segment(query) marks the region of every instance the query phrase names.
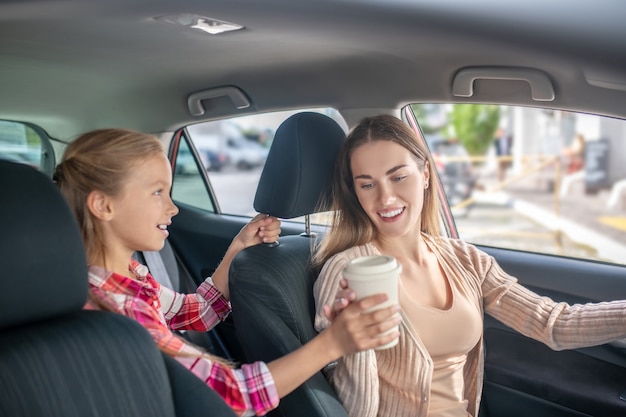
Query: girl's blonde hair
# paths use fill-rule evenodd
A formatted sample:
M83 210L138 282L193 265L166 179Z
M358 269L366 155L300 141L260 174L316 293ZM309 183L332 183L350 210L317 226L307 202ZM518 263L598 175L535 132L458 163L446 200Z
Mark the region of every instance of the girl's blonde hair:
M165 153L161 143L155 136L124 129L100 129L83 134L67 147L61 162L56 168L53 178L68 202L78 222L88 259L102 258L104 251L104 244L102 233L87 206L87 198L92 191L100 191L111 196L119 195L129 174L136 165L155 155Z
M163 146L156 136L126 129L100 129L83 134L67 147L61 162L56 168L53 178L68 202L77 220L86 250L88 260L95 259L104 259L105 243L98 225L87 206L87 200L90 193L97 190L111 196L119 195L122 191L126 180L134 168L139 164L156 155L164 154ZM198 350L197 355L159 348L165 353L175 356L188 356L205 357L228 366L233 366L230 362L222 358L204 352L202 348L183 339L184 343ZM114 306L109 305L90 291L89 298L92 304L101 309L120 313Z
M344 142L336 161L331 194L331 208L333 212L331 226L318 246L313 258L314 267L319 270L330 257L351 247L362 245L376 239L376 229L359 202L354 187L351 165L351 156L355 149L365 144L376 141L389 141L399 144L411 153L422 172L428 170L430 186L424 190L424 203L421 215L420 231L437 237L440 233L439 212L439 204L435 192L438 188L437 176L434 170L435 165L425 145L409 126L396 117L389 115L380 115L362 119L352 130Z

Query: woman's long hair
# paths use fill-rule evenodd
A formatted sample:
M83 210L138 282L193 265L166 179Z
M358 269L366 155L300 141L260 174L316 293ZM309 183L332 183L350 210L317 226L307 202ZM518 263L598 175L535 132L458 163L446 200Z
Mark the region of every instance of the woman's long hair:
M350 161L355 149L365 144L376 141L388 141L396 143L405 148L411 153L421 171L428 170L430 186L424 190L424 203L422 211L420 228L422 232L435 236L440 234L439 205L435 192L438 188L437 178L433 162L427 149L410 127L396 117L389 115L380 115L362 119L345 140L336 161L331 194L331 208L333 212L331 226L318 246L313 258L313 264L318 271L330 257L351 247L362 245L372 241L377 237L377 230L361 206L356 195Z

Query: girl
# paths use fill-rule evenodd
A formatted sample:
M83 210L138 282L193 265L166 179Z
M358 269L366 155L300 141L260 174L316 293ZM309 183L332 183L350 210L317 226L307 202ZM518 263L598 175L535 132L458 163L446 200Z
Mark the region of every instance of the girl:
M571 306L542 297L519 285L516 279L505 273L491 256L464 242L440 236L436 177L428 151L413 131L397 117L384 115L363 119L349 134L337 159L333 187L334 224L323 240L314 260L321 271L314 288L318 309L315 323L318 330L329 328L330 323L323 313L322 306L333 300L342 270L351 259L366 255L392 255L403 266L398 286L402 320L398 345L385 350L371 350L345 356L334 369L331 380L350 416L355 417L394 416L465 417L477 415L483 380L483 314L487 313L526 336L541 341L556 350L589 346L624 338L626 334L626 301Z
M86 308L105 308L133 318L147 329L161 350L173 356L221 395L237 414L244 416L265 414L277 406L279 400L327 364L344 355L379 346L397 337L397 333L382 337L376 337L399 322L399 317L393 307L371 314L364 314L365 310L384 301L384 296L371 297L361 303L351 305L337 315L328 306L325 311L333 321L329 328L300 349L267 364L260 362L242 365L237 370L221 359L204 352L175 335L171 329L209 330L230 313L227 271L231 261L238 252L251 245L275 241L280 233L279 220L259 214L237 234L212 278L205 279L194 294L179 294L158 284L145 267L131 258L134 251L155 251L161 249L168 234L167 229L178 210L170 198L172 176L170 164L161 144L156 137L128 130L106 129L86 133L68 146L54 177L77 218L86 248L89 266L90 301Z

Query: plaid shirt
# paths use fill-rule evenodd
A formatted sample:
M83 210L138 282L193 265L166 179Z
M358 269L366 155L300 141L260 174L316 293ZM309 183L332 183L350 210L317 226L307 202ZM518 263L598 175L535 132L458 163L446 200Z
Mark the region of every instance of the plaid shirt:
M176 359L217 392L239 416L263 415L277 406L279 400L273 379L266 364L262 361L243 365L237 370L213 361L207 357L188 356L202 352L174 334L170 329L186 329L200 331L208 331L220 321L226 318L231 311L230 304L208 278L199 286L196 294L180 294L157 283L149 273L148 268L131 258L129 269L135 274L135 279L107 271L102 268L94 266L89 266L89 281L91 292L97 299L117 312L136 320L147 329L159 347L166 352L177 352L183 355L173 355ZM85 308L95 308L89 301Z

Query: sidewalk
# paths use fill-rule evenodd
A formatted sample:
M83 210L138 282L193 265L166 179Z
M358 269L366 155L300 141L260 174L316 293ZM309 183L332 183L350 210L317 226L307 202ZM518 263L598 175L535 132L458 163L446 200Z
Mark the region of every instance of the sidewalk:
M572 240L583 245L591 246L598 251L598 257L623 264L626 258L626 210L621 208L608 208L607 203L609 196L609 191L602 191L596 194L585 194L582 183L570 188L565 196L561 196L557 206L554 192L537 192L537 188L532 184L515 183L506 187L502 192L509 197L510 203L515 210L533 219L547 229L553 231L559 230Z

